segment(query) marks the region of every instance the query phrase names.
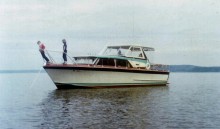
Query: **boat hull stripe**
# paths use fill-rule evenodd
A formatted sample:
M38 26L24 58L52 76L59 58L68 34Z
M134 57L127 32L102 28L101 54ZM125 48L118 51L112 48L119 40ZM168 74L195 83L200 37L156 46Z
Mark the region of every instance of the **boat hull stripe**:
M165 81L161 82L152 82L147 84L145 83L55 83L58 89L74 88L98 88L113 87L127 87L142 86L160 86L167 85L167 82L163 82Z
M165 71L154 71L148 70L150 71L142 70L138 70L126 69L122 69L106 68L90 67L62 67L56 66L58 67L54 66L43 66L45 70L46 69L53 69L68 70L83 70L98 71L104 71L119 72L123 72L136 73L140 73L155 74L164 74L169 75L169 72Z

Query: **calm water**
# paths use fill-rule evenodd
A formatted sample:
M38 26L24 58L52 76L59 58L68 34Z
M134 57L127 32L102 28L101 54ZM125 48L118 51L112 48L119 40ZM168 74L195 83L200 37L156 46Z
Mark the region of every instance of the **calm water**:
M216 129L220 128L220 73L172 73L170 76L170 85L166 87L149 87L127 88L95 89L83 89L61 90L56 90L56 88L46 73L34 74L19 74L0 74L0 129L30 129L34 128L39 129L54 129L58 128L77 129L83 128L100 129L116 128L135 129L143 129L147 128L152 129L172 129L205 128L203 129L211 128Z

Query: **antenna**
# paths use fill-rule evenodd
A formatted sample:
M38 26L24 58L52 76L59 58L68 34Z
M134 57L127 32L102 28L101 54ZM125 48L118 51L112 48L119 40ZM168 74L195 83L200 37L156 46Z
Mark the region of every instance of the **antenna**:
M134 37L134 0L132 2L132 24L133 22L132 27L132 34L133 44L135 42Z

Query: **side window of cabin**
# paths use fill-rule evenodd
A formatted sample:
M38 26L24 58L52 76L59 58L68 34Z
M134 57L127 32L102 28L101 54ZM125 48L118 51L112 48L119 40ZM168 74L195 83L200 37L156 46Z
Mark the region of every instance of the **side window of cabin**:
M99 59L99 63L98 61L97 65L102 65L111 66L115 66L114 59Z
M126 60L117 60L116 63L117 61L116 65L117 63L117 67L126 67L131 68L131 67L130 63Z
M139 58L143 58L144 55L142 53L141 48L137 47L133 47L130 49L129 56Z
M99 59L98 63L96 64L98 65L111 66L115 66L115 61L114 60L116 59ZM122 60L118 59L116 61L116 66L119 67L123 67L132 68L131 64L126 60Z

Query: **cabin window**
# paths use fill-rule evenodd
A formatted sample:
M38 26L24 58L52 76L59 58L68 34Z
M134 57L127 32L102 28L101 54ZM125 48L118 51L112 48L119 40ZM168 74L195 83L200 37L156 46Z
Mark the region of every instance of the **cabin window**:
M131 64L126 60L116 59L109 59L105 58L107 59L99 59L97 65L110 66L123 67L132 68Z
M114 59L99 59L99 63L98 61L97 65L102 65L111 66L115 66L115 64Z
M125 56L125 55L129 48L129 46L110 46L112 47L108 47L104 52L103 55L114 55L121 56Z
M128 55L128 56L138 58L144 58L144 56L142 52L140 47L131 47L129 52Z
M130 63L126 60L122 60L118 59L116 61L117 67L126 67L131 68L131 67Z

